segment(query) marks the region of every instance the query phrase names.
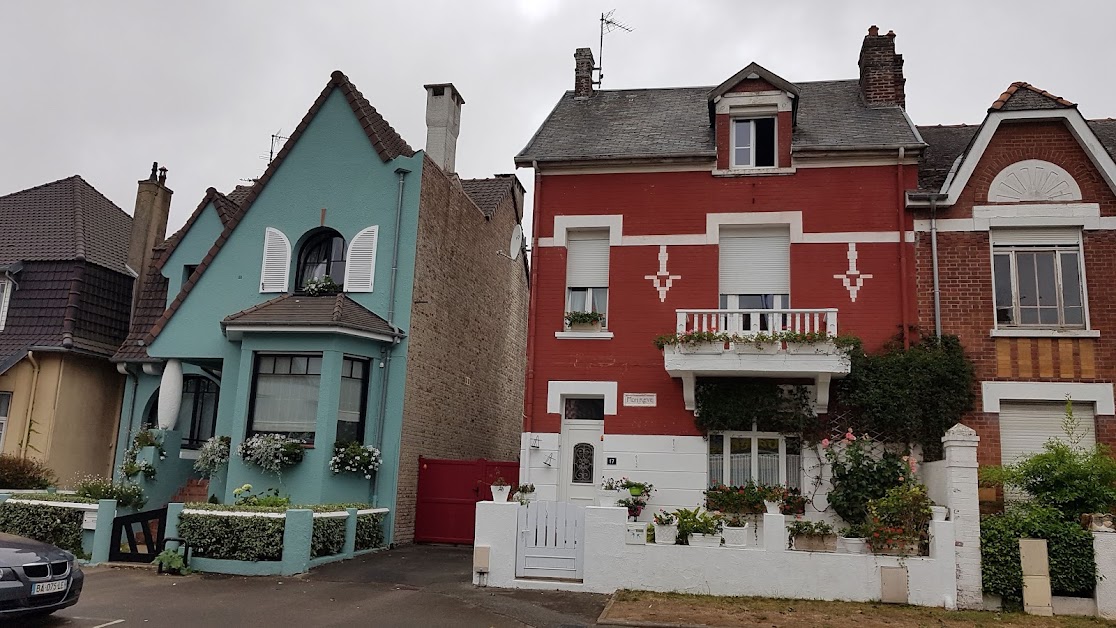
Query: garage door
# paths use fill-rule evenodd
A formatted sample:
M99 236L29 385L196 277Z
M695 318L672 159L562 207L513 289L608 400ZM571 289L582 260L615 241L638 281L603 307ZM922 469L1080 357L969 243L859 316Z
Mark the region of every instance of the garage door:
M1001 463L1010 465L1024 455L1040 452L1047 441L1051 439L1066 441L1067 437L1063 428L1063 420L1065 416L1065 402L1052 402L1014 403L1002 402L999 417L1001 441ZM1076 432L1080 437L1078 445L1090 448L1095 445L1094 404L1073 403L1073 415L1077 421Z

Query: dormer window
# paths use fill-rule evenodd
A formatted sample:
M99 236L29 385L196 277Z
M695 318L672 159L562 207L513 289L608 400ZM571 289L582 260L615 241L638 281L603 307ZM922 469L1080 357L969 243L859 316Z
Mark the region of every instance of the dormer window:
M732 124L731 151L732 159L731 168L763 168L776 166L776 121L774 117L761 117L759 118L734 118Z

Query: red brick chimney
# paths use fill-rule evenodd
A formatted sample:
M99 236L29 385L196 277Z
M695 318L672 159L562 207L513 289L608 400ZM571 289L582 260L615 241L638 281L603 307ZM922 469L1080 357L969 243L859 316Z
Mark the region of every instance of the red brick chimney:
M574 94L576 99L586 99L592 96L594 92L592 75L595 63L593 54L589 48L578 48L575 52L574 56L575 62L575 79Z
M859 60L861 90L866 103L870 106L879 106L896 105L905 108L905 79L903 75L903 57L895 52L895 33L891 31L881 37L877 26L873 25L868 29L868 35L864 38Z

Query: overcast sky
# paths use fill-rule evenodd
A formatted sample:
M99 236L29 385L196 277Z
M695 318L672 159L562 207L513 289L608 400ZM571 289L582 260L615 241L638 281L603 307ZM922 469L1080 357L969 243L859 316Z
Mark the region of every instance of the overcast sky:
M168 184L175 192L169 228L178 229L211 185L222 191L263 172L272 133L292 131L335 69L341 69L416 150L425 144L424 83L453 82L465 98L456 164L462 177L481 177L513 171L512 157L524 146L565 89L573 88L573 49L589 45L597 54L599 13L615 8L615 17L635 29L605 36L605 88L716 85L753 60L791 81L856 78L859 47L869 24L897 31L897 50L904 55L908 111L917 124L979 123L989 105L1013 81L1024 80L1078 103L1086 118L1116 117L1115 46L1116 3L1109 0L876 2L795 1L791 2L609 0L605 2L564 0L344 1L209 0L184 2L3 0L0 6L0 195L78 173L127 212L133 211L136 183L156 160L170 169ZM519 176L530 191L532 171L520 170Z

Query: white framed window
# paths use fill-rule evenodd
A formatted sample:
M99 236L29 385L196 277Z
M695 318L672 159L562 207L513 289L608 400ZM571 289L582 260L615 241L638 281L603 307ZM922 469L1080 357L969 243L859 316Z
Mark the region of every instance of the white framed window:
M731 126L731 158L730 163L732 168L752 168L777 167L776 119L772 117L762 117L760 118L733 118Z
M0 279L0 332L5 328L11 293L12 285L10 281Z
M0 392L0 451L2 449L7 431L7 426L10 409L12 394L11 392Z
M801 439L774 433L752 431L748 432L727 431L708 434L708 485L742 486L750 482L767 485L783 485L801 490L802 446Z
M1087 314L1085 297L1083 258L1079 233L1063 230L995 232L991 233L993 266L994 302L997 328L1060 328L1087 329Z
M570 231L567 235L567 281L566 312L597 312L607 317L608 297L609 259L610 251L609 232L605 230L588 230L584 231ZM602 322L602 327L606 326L607 319Z

